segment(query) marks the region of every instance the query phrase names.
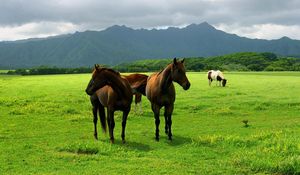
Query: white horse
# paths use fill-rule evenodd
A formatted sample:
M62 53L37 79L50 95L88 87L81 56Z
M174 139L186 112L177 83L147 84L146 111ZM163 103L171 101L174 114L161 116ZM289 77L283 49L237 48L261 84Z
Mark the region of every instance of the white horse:
M211 86L211 82L214 80L217 80L215 81L219 82L219 86L221 86L221 82L222 82L222 86L225 87L227 81L224 77L223 73L220 71L218 70L214 71L216 70L212 70L208 71L207 75L209 83L209 86Z

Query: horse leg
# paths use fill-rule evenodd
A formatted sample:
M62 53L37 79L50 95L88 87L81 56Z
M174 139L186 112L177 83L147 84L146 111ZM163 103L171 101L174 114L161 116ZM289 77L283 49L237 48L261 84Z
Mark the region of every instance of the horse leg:
M209 86L211 86L211 84L212 80L210 79L208 79L209 83Z
M136 93L135 102L138 106L139 108L139 113L142 114L142 106L141 102L142 94L138 93L137 95Z
M121 135L122 139L122 142L125 143L125 132L127 117L130 110L125 110L124 112L123 110L122 124L122 131Z
M92 94L94 95L90 96L90 101L92 105L93 118L94 128L94 135L95 139L98 139L97 132L97 111L99 107L100 103L98 99L96 94Z
M93 115L94 129L94 136L96 140L98 140L97 131L97 118L98 120L97 113L97 109L98 111L97 106L98 105L93 104Z
M101 103L99 106L99 111L100 121L102 129L103 132L106 133L106 123L105 110L103 105Z
M110 141L112 143L114 143L114 137L113 132L115 124L114 117L114 110L109 108L109 106L107 110L108 118L107 116L109 129Z
M173 112L174 104L170 104L170 105L165 106L165 113L164 113L166 121L166 127L168 127L168 134L169 140L172 140L172 134L171 129L172 121L171 117Z
M152 103L151 107L152 105L152 110L154 113L156 128L156 140L159 141L159 128L160 120L159 118L160 106L157 105Z
M137 94L133 94L135 99L134 112L136 115L137 111Z
M141 115L142 113L143 115L142 105L141 101L140 103L139 101L139 107L140 111L139 109Z
M166 112L166 108L165 106L165 111L164 115L165 121L165 132L168 136L169 131L168 133L168 127L169 129L168 124L168 118Z

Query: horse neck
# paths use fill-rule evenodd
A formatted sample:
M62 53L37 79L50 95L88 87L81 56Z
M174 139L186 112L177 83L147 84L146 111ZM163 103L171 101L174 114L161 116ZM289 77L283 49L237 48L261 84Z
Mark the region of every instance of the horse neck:
M112 83L107 85L111 86L118 95L122 97L129 98L130 96L131 89L127 87L124 83L124 81L120 76L113 74L115 73L107 72L105 76L109 81L110 82Z
M171 67L172 66L171 64L169 65L161 72L159 76L163 77L161 79L160 86L163 91L167 91L167 90L171 85L173 80L171 74Z

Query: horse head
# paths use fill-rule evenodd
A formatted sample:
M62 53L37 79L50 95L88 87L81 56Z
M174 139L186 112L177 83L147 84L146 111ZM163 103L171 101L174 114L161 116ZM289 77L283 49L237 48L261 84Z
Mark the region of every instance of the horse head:
M222 81L222 85L224 88L227 82L226 78L225 80L224 78Z
M191 84L186 76L186 72L184 64L184 59L180 61L177 61L175 57L173 60L173 62L171 68L171 74L173 81L177 82L180 86L182 86L184 90L188 90Z
M97 64L96 63L93 71L91 80L90 80L86 89L86 93L89 95L91 95L95 93L95 91L101 88L107 84L107 79L101 72L105 70L106 69L102 68Z

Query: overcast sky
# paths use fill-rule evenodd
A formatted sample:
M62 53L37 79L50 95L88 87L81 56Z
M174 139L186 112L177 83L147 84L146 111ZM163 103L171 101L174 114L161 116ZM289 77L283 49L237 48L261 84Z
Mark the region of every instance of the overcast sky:
M108 27L116 24L123 25L134 28L164 28L168 26L179 27L183 27L189 24L194 23L198 24L205 21L219 29L228 32L251 38L276 39L286 36L295 39L300 39L300 0L0 0L0 41L7 40L13 40L36 37L43 37L69 33L74 33L75 31L96 30L102 30Z

